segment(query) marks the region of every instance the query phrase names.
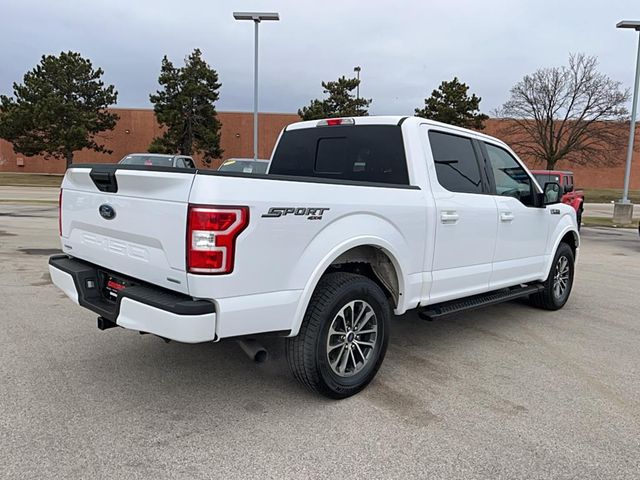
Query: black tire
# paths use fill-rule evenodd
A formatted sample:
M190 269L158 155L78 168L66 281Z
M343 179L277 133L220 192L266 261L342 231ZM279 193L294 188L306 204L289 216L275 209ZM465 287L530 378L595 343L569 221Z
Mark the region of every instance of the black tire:
M529 297L532 305L536 307L548 310L557 310L563 307L566 303L570 295L573 283L575 267L573 250L568 244L561 242L555 254L551 269L547 278L543 284L544 288L541 292L534 294ZM562 294L558 294L558 289L556 289L556 277L560 272L559 268L564 264L562 259L566 260L568 269L566 283L566 287Z
M582 204L576 214L577 224L578 231L580 231L582 218L583 213L583 209Z
M388 326L390 315L389 301L379 286L368 278L360 275L339 272L327 274L322 277L310 300L298 335L286 339L285 352L289 366L295 378L312 391L333 399L342 399L356 394L368 385L375 376L384 358L388 343ZM356 322L360 312L365 312L361 318L365 318L372 310L374 315L360 325L360 331L365 332L376 327L375 339L371 333L355 336ZM330 355L347 355L346 365L342 376L335 371L341 367L339 360L333 367L330 363ZM346 336L339 335L333 327L337 325L338 319L343 319ZM341 347L329 346L330 341L337 339ZM351 322L349 322L349 308L351 308ZM360 371L356 364L360 357ZM369 343L373 346L365 347L363 343ZM347 371L351 361L351 372Z

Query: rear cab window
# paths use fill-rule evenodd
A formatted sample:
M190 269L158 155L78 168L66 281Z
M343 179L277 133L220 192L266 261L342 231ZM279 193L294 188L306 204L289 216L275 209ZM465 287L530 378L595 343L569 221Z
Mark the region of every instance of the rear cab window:
M287 130L283 133L274 153L269 174L358 181L366 183L378 183L400 185L409 185L408 171L401 128L396 125L341 125L333 126Z

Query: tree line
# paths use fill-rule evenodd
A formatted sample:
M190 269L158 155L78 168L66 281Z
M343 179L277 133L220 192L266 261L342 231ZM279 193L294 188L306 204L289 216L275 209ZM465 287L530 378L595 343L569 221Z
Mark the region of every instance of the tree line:
M597 69L597 59L583 54L571 55L567 66L540 69L513 85L507 101L493 113L505 121L501 133L508 134L514 150L543 162L552 170L560 160L582 164L589 163L610 164L615 157L611 152L623 148L625 143L624 122L629 117L625 106L629 99L629 91ZM111 154L99 141L100 135L114 128L119 117L107 108L116 104L118 93L113 85L104 85L102 68L94 68L91 61L74 52L63 52L58 55L43 56L36 67L25 74L22 83L13 83L13 96L0 95L0 137L12 143L14 150L27 156L40 155L66 160L68 167L73 161L74 152L84 149ZM220 145L220 124L215 107L221 85L216 71L205 62L198 48L185 58L184 66L177 67L164 55L158 80L160 88L149 96L157 120L164 130L162 135L153 139L149 147L149 152L191 155L200 153L207 164L223 155ZM449 81L444 81L413 112L417 116L477 130L483 130L488 116L480 111L481 97L469 92L469 86L455 77ZM324 96L299 109L297 114L304 120L367 115L372 99L354 95L360 84L360 79L343 76L334 81L321 82Z

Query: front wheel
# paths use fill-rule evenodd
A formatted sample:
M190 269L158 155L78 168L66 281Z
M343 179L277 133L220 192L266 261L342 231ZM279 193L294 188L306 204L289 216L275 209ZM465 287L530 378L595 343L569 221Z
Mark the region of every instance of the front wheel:
M298 335L286 339L285 352L291 370L295 378L311 390L333 399L345 398L357 393L367 386L375 376L384 358L388 342L389 303L384 293L376 283L364 276L343 272L326 274L320 281L312 296Z
M574 253L570 246L562 241L557 249L549 275L543 284L543 290L530 296L530 300L531 304L537 307L549 310L557 310L563 307L567 301L571 292L573 283L575 266L574 263Z
M582 204L576 214L577 225L578 231L580 231L582 219L583 211Z

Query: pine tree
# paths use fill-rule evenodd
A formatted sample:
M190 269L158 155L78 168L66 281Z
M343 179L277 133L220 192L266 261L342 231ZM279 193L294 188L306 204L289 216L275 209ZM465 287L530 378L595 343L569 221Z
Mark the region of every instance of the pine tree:
M467 128L471 128L480 130L484 128L484 121L490 117L479 112L479 106L481 99L474 94L468 96L469 87L465 84L460 82L456 76L451 82L443 81L437 90L433 90L431 96L425 99L425 105L422 109L416 108L414 113L418 116L442 122Z
M347 78L343 76L336 81L326 82L322 82L323 92L329 96L324 100L316 99L312 100L308 106L303 107L298 111L298 115L304 120L309 120L325 118L363 116L368 116L368 108L372 101L371 99L357 98L352 92L360 85L360 80L355 78Z
M167 129L162 136L154 138L149 148L149 152L189 155L202 152L206 163L210 164L213 159L220 158L223 152L220 146L220 134L221 124L218 119L214 103L219 99L218 91L221 85L218 81L218 73L203 60L201 50L195 49L185 60L185 67L176 67L165 55L162 61L161 72L158 81L162 88L150 96L150 100L154 105L154 111L158 122Z
M107 107L116 103L117 93L113 85L106 86L101 79L104 71L100 68L94 69L90 61L77 53L69 51L56 56L50 55L42 56L39 64L24 75L23 84L13 83L14 98L0 95L0 137L12 143L14 150L27 156L41 155L66 160L67 167L73 162L74 152L85 148L104 153L112 153L94 140L97 133L114 129L119 116L107 111Z

